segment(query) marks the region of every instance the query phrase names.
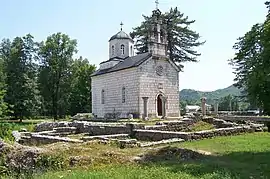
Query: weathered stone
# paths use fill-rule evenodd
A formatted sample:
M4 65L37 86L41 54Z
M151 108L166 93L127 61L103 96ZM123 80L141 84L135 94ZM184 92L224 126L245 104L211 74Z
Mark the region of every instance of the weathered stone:
M75 139L73 139L62 137L48 136L36 134L33 134L31 137L31 141L30 139L29 143L34 144L49 144L59 142L78 143L82 143L83 141Z
M19 145L18 145L6 155L6 165L9 170L14 171L18 171L22 173L26 173L31 174L31 172L34 173L34 172L37 168L36 167L36 161L37 161L39 156L46 150L35 147L26 147Z
M147 147L159 145L166 144L176 143L185 141L184 139L172 138L173 139L164 140L153 142L140 143L139 146L142 147Z
M79 121L89 121L94 120L94 115L91 113L79 113L75 115L76 116L71 117L71 119Z
M12 131L12 135L14 138L16 143L17 142L21 139L21 133L17 131Z
M187 140L190 138L189 133L181 132L164 131L154 130L134 130L136 138L139 140L154 141L160 141L166 139L177 138L181 138Z
M35 126L35 130L33 130L37 132L46 131L50 131L54 129L54 128L61 127L69 127L70 122L69 124L69 122L44 122L42 123L41 123Z
M132 120L133 118L133 114L129 114L128 117L129 120Z
M242 133L247 132L255 132L255 130L249 126L238 126L240 127L222 128L218 129L210 130L195 132L175 132L167 131L147 130L134 130L136 138L139 140L156 141L158 141L166 139L177 138L181 138L185 140L191 140L195 139L196 140L204 138L209 138L219 136L233 135Z
M58 128L54 128L53 131L55 131L57 133L76 133L77 129L76 127L56 127Z
M134 147L137 147L138 143L137 145L137 140L135 139L127 139L125 140L118 140L118 142L117 142L119 147L122 148L132 147L130 148Z
M98 139L105 140L114 139L118 139L125 138L129 136L129 134L116 134L114 135L108 135L94 136L90 136L82 137L81 140L85 141L89 141Z

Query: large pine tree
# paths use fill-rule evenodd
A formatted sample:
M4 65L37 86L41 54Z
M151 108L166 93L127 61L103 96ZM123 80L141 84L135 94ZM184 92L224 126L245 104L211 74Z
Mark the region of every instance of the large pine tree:
M179 11L177 7L175 9L171 8L169 12L163 13L161 16L163 24L162 28L166 28L165 29L167 33L168 47L168 54L170 59L172 60L182 68L183 66L183 62L197 62L197 58L201 54L197 52L195 48L201 46L206 42L199 42L200 35L191 29L189 26L195 22L194 20L189 20L184 14ZM144 19L140 26L134 28L134 31L129 35L137 41L135 46L139 53L143 53L148 51L147 45L149 41L149 30L153 20L153 16L147 16L143 15Z

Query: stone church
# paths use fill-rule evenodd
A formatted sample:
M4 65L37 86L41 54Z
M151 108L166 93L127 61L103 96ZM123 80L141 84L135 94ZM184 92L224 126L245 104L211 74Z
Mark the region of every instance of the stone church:
M158 8L153 11L152 17L155 19L149 31L149 35L148 52L136 55L134 51L134 41L130 36L121 29L118 33L112 36L109 40L109 60L100 63L100 68L91 76L92 84L92 113L98 118L128 118L132 114L134 118L141 118L145 119L150 118L160 118L165 119L171 117L180 117L179 100L179 72L180 70L176 64L167 57L167 41L166 32L163 27L160 17L161 13Z

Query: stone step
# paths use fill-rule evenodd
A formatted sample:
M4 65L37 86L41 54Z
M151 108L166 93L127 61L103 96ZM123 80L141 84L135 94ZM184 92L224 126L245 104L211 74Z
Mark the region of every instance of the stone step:
M55 131L53 130L51 131L44 131L36 133L34 134L45 135L50 135L55 133Z
M170 139L164 140L152 142L139 143L139 146L142 147L149 147L158 145L169 144L174 143L183 142L186 140L179 138L174 138Z
M125 138L129 136L129 134L115 134L113 135L106 135L90 136L82 137L81 140L85 141L98 140L96 139L103 140L118 139Z
M74 133L78 130L77 129L76 127L56 127L58 128L53 128L53 132L54 131L57 133L62 133L63 131L63 133L67 132Z
M35 134L31 136L31 140L37 142L35 143L45 144L49 144L59 142L77 143L82 143L83 141L76 139L72 139L64 137L52 136L48 136Z

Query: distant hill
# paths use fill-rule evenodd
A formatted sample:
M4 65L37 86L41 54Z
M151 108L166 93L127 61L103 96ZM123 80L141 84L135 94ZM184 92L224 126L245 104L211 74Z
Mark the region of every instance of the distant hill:
M195 103L199 103L202 96L207 98L207 103L209 104L213 104L215 99L218 99L226 96L229 95L239 96L241 94L241 90L232 85L228 87L227 88L215 90L216 91L208 92L198 91L190 89L184 89L180 91L180 101L183 100L189 101L193 101Z

